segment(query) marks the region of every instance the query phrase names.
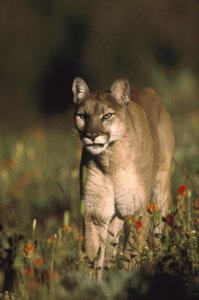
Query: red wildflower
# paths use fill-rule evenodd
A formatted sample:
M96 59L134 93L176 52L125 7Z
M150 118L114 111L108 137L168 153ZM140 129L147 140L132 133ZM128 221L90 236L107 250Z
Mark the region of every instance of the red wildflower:
M186 185L182 185L178 187L177 191L178 195L183 196L185 196L187 193L189 189Z
M28 258L30 258L32 255L33 257L33 255L35 251L35 244L30 243L26 243L25 245L24 243L23 251L24 255Z
M150 214L152 214L158 211L159 210L159 206L155 203L151 203L153 202L149 203L146 207L147 212Z
M142 230L143 224L143 223L141 219L137 219L139 220L135 221L135 227L138 232L141 228Z
M44 262L43 258L35 258L33 262L35 263L33 264L40 265L44 263Z
M172 228L174 224L174 217L170 214L166 215L166 216L162 218L163 222L164 222L171 226Z
M142 217L139 217L139 219L136 219L135 215L131 215L126 218L126 222L129 224L133 224L136 230L139 231L143 226Z
M133 224L135 220L135 216L133 215L131 215L126 218L126 222L129 224Z

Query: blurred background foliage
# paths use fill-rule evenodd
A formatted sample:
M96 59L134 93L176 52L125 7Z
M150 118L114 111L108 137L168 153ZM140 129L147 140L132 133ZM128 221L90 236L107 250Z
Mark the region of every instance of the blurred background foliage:
M13 129L25 127L38 121L39 115L60 113L72 106L71 86L73 78L78 75L83 77L94 88L108 88L115 79L122 76L127 77L132 84L139 86L152 85L164 95L171 109L176 111L180 110L195 109L198 102L199 52L199 4L197 0L149 0L127 0L122 3L118 0L85 1L77 0L72 1L58 0L20 0L16 1L6 0L0 0L0 112L1 124Z
M72 129L73 120L72 82L75 76L81 76L86 80L91 89L109 89L113 81L119 77L126 77L132 85L142 87L150 85L158 91L172 115L176 137L176 148L175 157L180 166L174 165L174 187L184 182L188 183L196 195L198 195L199 164L198 160L199 92L199 2L195 0L126 0L122 2L118 0L85 1L77 0L70 1L60 0L0 0L0 149L1 193L2 203L7 203L13 208L16 199L21 199L16 206L19 210L24 209L34 215L46 208L44 203L52 203L52 212L60 208L60 212L72 206L75 215L78 204L78 163L81 151L79 141ZM29 198L29 205L25 202ZM24 192L19 194L18 190Z

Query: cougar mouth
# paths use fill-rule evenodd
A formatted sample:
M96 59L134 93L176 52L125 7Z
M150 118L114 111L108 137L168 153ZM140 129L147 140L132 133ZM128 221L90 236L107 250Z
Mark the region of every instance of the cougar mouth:
M109 143L109 138L108 140L107 136L101 136L103 135L96 137L95 140L93 140L89 138L85 137L81 137L81 142L82 140L83 145L87 151L94 155L97 155L103 152L107 147Z
M98 143L92 142L94 143L84 144L85 149L93 155L97 155L101 153L107 148L108 144L108 142L102 143Z
M90 143L92 144L87 144L86 147L102 147L106 144L104 143Z

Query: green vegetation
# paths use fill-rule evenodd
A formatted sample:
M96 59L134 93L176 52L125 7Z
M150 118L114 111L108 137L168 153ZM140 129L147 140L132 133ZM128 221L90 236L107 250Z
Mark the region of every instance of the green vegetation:
M78 167L81 151L81 146L78 138L72 129L34 128L30 130L24 131L17 135L5 131L1 133L0 172L0 195L1 199L0 212L1 217L0 238L0 282L2 293L2 299L54 299L128 299L132 296L136 299L155 299L156 284L162 289L162 293L172 297L170 286L175 285L178 289L178 295L182 295L186 299L192 296L198 298L197 278L199 274L198 213L199 206L197 181L199 165L197 160L198 138L197 134L199 118L199 114L195 111L173 116L177 141L177 145L173 167L173 204L167 216L162 216L158 207L152 206L147 207L151 223L148 241L144 249L140 248L138 240L139 231L145 229L138 216L134 216L127 221L129 229L134 237L135 242L129 246L130 254L130 259L124 256L121 251L121 244L112 246L118 248L117 255L106 269L104 282L100 284L93 279L94 273L94 262L88 261L81 249L83 238L79 226L81 215L79 199L78 174ZM158 233L157 227L165 223L165 228L162 234Z

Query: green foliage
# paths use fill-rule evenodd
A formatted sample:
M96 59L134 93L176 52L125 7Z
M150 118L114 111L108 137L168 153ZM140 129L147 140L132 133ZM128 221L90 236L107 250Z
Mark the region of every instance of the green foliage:
M19 135L2 133L1 138L0 167L0 195L1 199L0 210L1 217L0 238L0 285L2 299L115 299L129 299L133 297L137 299L156 299L156 285L160 286L168 298L172 299L172 294L167 293L171 287L176 285L184 299L198 297L197 280L199 273L199 261L198 257L199 247L198 207L197 192L197 161L193 150L197 142L197 112L187 114L180 120L186 120L185 124L179 121L179 116L174 117L175 129L177 133L178 145L175 156L177 163L174 162L173 199L173 204L167 216L163 216L157 205L151 204L146 208L150 222L149 232L145 232L146 245L142 246L139 238L140 230L145 229L144 220L139 216L133 216L126 220L130 238L127 244L128 253L123 251L124 234L120 232L120 241L111 245L116 251L116 256L111 258L104 272L104 281L100 284L94 279L96 270L95 266L99 256L93 262L88 259L82 251L82 244L84 240L80 228L81 213L79 200L78 179L78 166L81 153L81 146L77 137L73 136L70 131L65 133L63 130L38 128L23 132ZM179 123L184 127L184 135L179 132L180 128ZM189 144L189 151L182 146ZM192 133L191 138L187 133L190 129ZM184 157L189 160L189 165ZM163 226L163 231L158 229Z

